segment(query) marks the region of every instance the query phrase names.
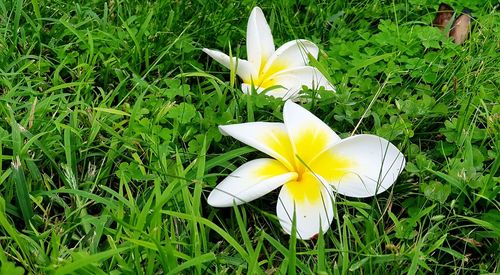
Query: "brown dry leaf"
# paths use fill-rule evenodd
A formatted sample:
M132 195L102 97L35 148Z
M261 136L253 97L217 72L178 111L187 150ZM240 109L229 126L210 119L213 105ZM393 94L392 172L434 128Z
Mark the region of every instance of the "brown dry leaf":
M471 18L470 13L471 15L471 11L467 9L464 9L459 17L454 22L449 34L452 38L455 43L459 45L463 43L468 37L470 29Z
M483 244L479 242L472 238L466 237L454 236L461 240L472 245L476 247L481 247L482 245Z
M453 17L454 13L454 12L453 8L448 5L442 2L439 6L436 16L432 24L433 26L437 27L442 31L444 31L450 22Z

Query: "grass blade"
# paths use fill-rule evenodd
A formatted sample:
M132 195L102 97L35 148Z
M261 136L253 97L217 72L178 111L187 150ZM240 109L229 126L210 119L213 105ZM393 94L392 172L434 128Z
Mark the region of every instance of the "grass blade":
M22 214L25 224L25 226L29 226L31 219L33 216L33 210L29 194L28 188L28 184L25 177L23 168L22 167L22 163L18 155L12 163L13 174L12 174L15 185L17 202Z
M54 274L57 275L67 274L75 271L88 265L103 261L113 256L134 248L136 246L128 246L130 247L125 247L114 249L109 250L81 258L73 262L71 262L57 269Z

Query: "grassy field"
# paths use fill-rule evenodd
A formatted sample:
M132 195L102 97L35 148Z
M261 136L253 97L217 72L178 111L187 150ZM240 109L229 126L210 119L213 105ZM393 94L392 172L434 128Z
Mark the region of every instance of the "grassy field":
M448 1L457 11L470 7L474 17L470 38L462 45L456 45L431 25L440 1L422 0L394 1L243 1L86 1L0 0L0 274L68 274L175 274L228 273L247 274L300 273L335 274L498 273L500 253L499 175L500 157L500 15L494 1ZM248 15L256 4L263 9L278 46L298 37L313 41L322 49L316 66L323 70L337 89L337 93L308 91L301 105L322 119L342 137L348 137L359 122L356 133L376 134L389 140L403 152L408 164L392 189L373 198L357 199L337 196L335 206L335 219L328 233L304 242L283 233L275 213L277 191L248 204L231 208L211 208L205 200L215 185L238 166L263 154L219 133L217 125L255 121L282 121L283 100L260 95L242 95L239 79L202 52L203 46L246 58L245 38Z

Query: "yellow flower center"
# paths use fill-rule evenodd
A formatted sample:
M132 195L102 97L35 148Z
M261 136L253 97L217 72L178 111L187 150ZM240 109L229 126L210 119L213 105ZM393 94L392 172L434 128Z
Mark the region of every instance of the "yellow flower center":
M287 65L281 62L273 62L273 63L264 73L264 68L266 64L267 61L264 57L261 61L261 66L260 66L257 79L245 79L244 82L249 85L253 84L256 88L260 88L264 89L277 85L276 81L275 80L272 76L276 73L281 71L287 68Z
M295 179L286 184L296 202L302 202L306 200L310 202L315 202L321 198L321 185L330 182L338 180L347 175L348 168L355 164L350 160L337 154L331 150L326 150L327 148L329 139L323 131L317 131L312 128L305 128L300 132L293 145L288 135L285 131L275 131L271 135L267 136L266 143L272 150L282 157L277 159L282 165L275 165L264 168L261 172L259 176L265 175L276 175L284 172L295 172L297 175Z

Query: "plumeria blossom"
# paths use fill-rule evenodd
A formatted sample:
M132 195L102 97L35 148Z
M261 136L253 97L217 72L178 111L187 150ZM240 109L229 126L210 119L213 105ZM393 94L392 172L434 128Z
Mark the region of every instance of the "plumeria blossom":
M335 192L347 196L361 198L373 196L385 191L395 182L405 165L405 158L395 146L383 138L373 135L361 134L342 139L322 121L302 107L289 100L285 102L283 113L284 123L264 122L256 122L219 126L220 131L268 155L270 157L252 160L239 167L217 185L208 198L208 203L215 207L229 207L249 202L281 187L277 204L277 217L286 233L291 234L294 212L296 219L297 237L301 239L310 239L321 231L326 233L333 219L333 197Z
M307 40L294 40L286 43L276 50L270 28L266 20L262 11L259 7L255 7L252 11L247 26L247 50L248 60L231 57L219 51L204 48L203 51L227 68L235 70L236 74L243 79L242 87L243 93L250 93L253 86L259 94L266 90L266 94L286 99L291 98L296 98L303 85L311 89L322 86L329 90L334 90L334 88L325 77L317 68L307 65L309 61L308 54L317 59L319 51L318 47L313 43Z

